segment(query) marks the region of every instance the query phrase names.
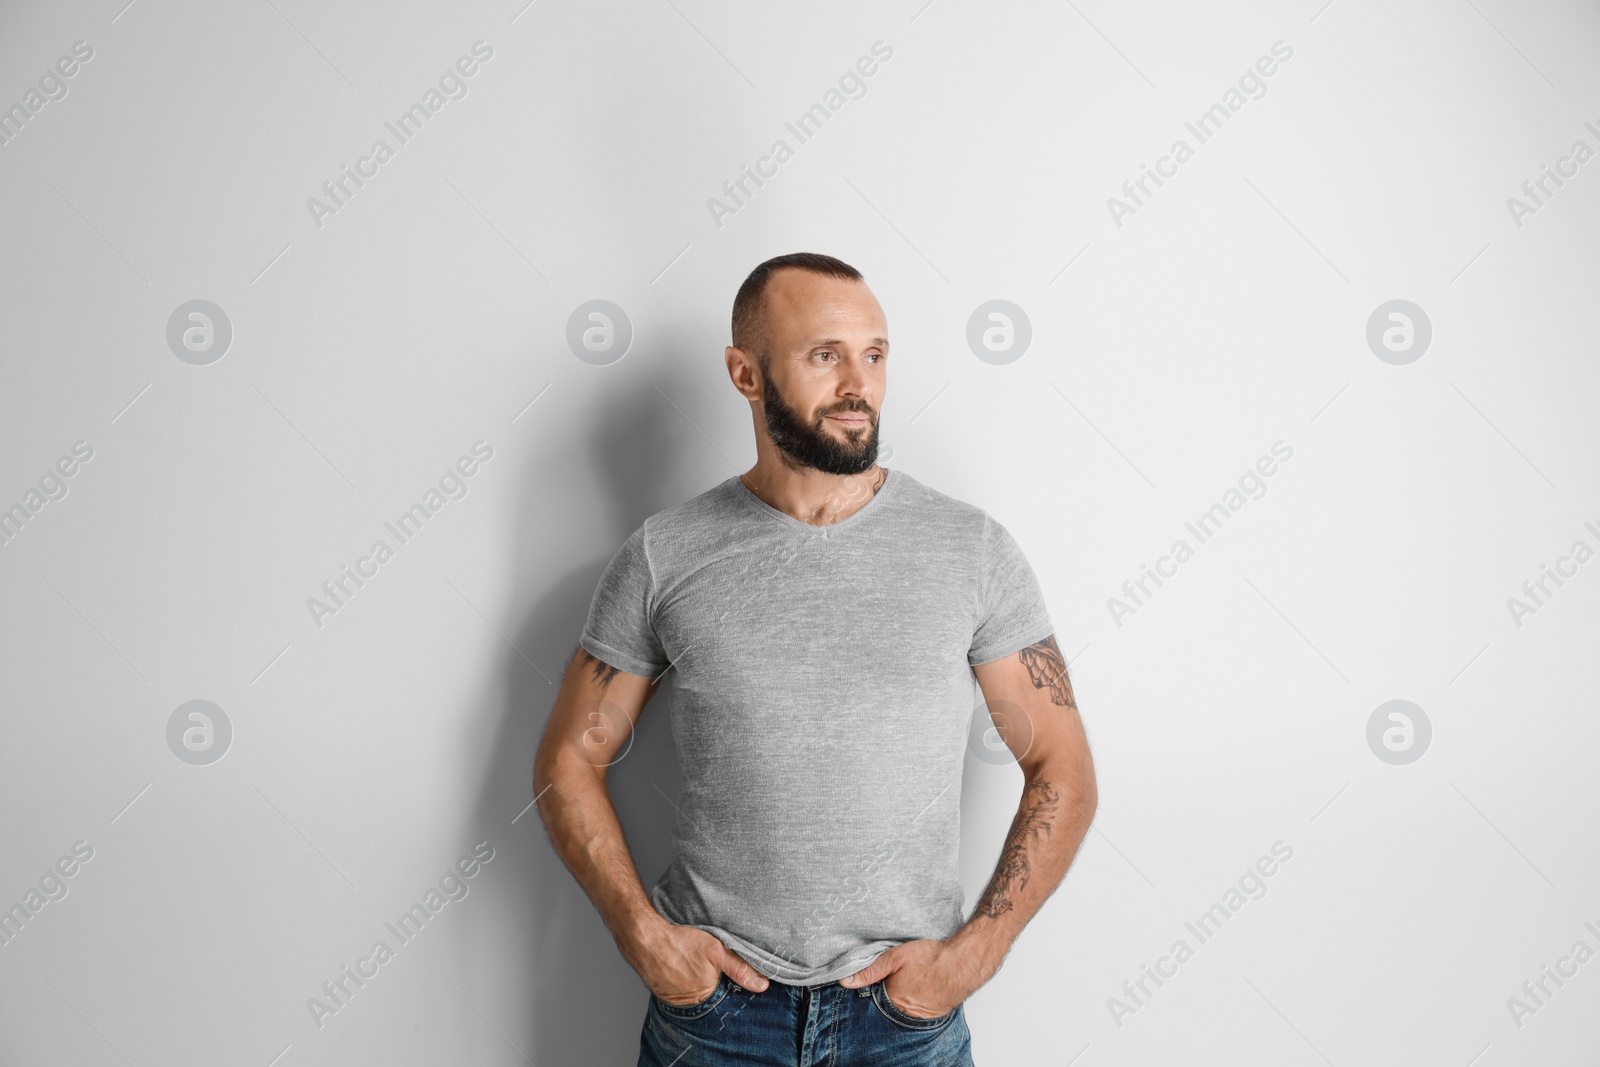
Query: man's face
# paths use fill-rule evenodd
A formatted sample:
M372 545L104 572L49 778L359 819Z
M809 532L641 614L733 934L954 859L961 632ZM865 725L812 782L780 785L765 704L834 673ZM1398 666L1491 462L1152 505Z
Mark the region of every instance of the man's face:
M887 329L883 311L864 283L788 268L773 274L765 291L767 367L761 370L765 424L774 445L794 463L835 475L854 475L869 469L877 461L879 410L886 387Z

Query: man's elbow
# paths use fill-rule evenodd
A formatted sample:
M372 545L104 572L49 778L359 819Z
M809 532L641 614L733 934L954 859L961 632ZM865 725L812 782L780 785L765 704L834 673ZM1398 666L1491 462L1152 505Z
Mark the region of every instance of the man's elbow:
M1091 769L1078 789L1079 796L1076 802L1081 811L1086 825L1092 822L1096 812L1098 803L1098 792Z
M563 758L565 747L552 734L547 734L542 741L535 755L532 771L532 787L536 798L542 796L545 791L553 786L559 787L558 783L570 772L570 768L566 766L569 761Z
M548 788L558 792L585 787L589 782L605 780L607 766L587 759L573 745L555 737L547 737L536 753L533 765L532 785L535 798L541 797Z
M1098 800L1098 789L1092 757L1085 746L1082 752L1075 772L1072 776L1072 784L1079 794L1078 802L1085 814L1086 823L1092 820L1097 808Z
M1064 755L1054 760L1042 760L1036 768L1024 768L1028 779L1042 778L1054 784L1087 825L1093 818L1098 804L1098 791L1092 762L1085 756L1081 759L1072 759Z

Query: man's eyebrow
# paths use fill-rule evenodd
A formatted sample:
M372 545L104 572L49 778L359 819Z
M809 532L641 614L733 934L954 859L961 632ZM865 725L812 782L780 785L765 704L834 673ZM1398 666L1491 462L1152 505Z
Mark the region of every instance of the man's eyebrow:
M819 339L814 339L806 342L807 347L812 347L824 345L839 345L844 343L843 339L835 338L823 338ZM889 343L887 339L882 337L871 338L869 344L887 348Z

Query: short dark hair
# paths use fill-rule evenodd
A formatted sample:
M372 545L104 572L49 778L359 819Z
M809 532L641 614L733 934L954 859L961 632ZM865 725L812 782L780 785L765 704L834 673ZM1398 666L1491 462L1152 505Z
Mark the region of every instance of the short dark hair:
M856 268L834 257L819 253L799 252L770 258L753 269L741 285L735 297L732 315L732 346L754 353L764 366L767 357L764 294L771 274L785 268L797 268L823 275L859 281L863 276Z

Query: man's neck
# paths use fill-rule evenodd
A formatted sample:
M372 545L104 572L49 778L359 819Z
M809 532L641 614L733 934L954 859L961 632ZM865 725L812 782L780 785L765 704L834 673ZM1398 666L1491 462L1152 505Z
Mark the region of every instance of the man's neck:
M887 479L888 470L875 464L858 475L833 475L811 468L796 470L778 463L758 462L756 466L740 477L745 487L770 506L802 522L817 526L833 525L851 516L875 496Z

